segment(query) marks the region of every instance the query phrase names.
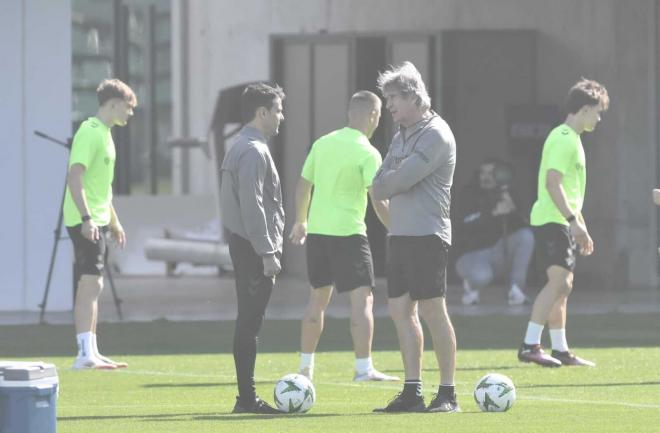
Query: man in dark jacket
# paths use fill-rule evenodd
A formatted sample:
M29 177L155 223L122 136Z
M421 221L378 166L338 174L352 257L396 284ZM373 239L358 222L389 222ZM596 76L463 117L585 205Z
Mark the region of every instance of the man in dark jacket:
M508 294L508 305L520 305L527 302L527 298L523 291L527 277L527 273L534 246L534 238L523 212L515 202L509 189L510 171L507 166L495 159L487 159L479 167L477 183L468 187L461 198L462 203L461 222L459 233L463 247L463 254L459 256L456 265L457 274L463 279L464 293L462 299L464 305L478 304L480 290L488 285L496 276L505 274L510 287Z
M278 133L280 123L283 119L282 101L285 96L280 86L271 87L265 84L248 85L242 96L242 115L245 125L241 130L224 158L221 170L222 181L220 195L222 220L225 228L229 233L228 243L235 274L238 308L233 347L239 394L232 413L280 413L256 395L254 376L257 348L257 336L263 322L264 315L275 281L275 277L281 269L280 263L283 241L284 215L280 181L277 170L270 153L267 141Z

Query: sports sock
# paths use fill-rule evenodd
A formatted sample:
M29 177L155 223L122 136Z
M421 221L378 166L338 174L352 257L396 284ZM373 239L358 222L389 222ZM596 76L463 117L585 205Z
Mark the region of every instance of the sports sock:
M441 384L438 388L438 395L445 397L453 398L455 395L455 385L445 385Z
M355 361L355 369L358 374L366 374L369 370L373 369L373 365L371 357L366 357L368 358L356 358Z
M549 331L551 339L552 349L556 351L565 352L569 350L568 347L565 328L560 329L550 329Z
M76 338L78 347L78 357L87 358L94 357L94 354L92 344L92 332L85 332L83 333L77 334Z
M92 353L96 356L100 356L100 353L98 349L97 340L97 334L93 333L91 338L92 346Z
M408 379L404 383L403 395L414 396L422 396L422 384L421 379L408 380Z
M545 326L529 321L524 341L525 344L530 345L540 344L542 332Z
M302 370L306 368L313 369L314 367L314 353L301 353L300 356L300 365L299 369Z

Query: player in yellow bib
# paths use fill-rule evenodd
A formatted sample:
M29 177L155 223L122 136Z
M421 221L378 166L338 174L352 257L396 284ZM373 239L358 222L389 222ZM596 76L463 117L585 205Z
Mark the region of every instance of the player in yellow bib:
M585 155L580 136L584 132L592 132L600 120L600 113L609 107L608 91L600 84L592 80L582 79L570 89L566 103L567 116L565 122L551 131L544 144L538 179L538 198L532 209L530 221L534 229L537 254L537 263L547 274L547 282L536 298L523 342L517 355L521 362L533 362L547 367L572 366L595 366L593 362L578 357L569 349L566 337L566 316L567 300L573 286L576 249L582 255L591 255L594 249L593 241L590 236L582 212L586 188L586 174ZM547 322L552 344L552 354L548 355L542 349L540 343L542 331Z
M70 154L66 196L63 207L64 222L74 247L77 288L74 309L74 318L77 337L78 353L73 365L73 369L111 369L127 367L126 363L116 362L99 354L96 333L98 314L98 299L103 287L103 273L106 250L106 234L110 232L118 245L123 248L126 236L112 204L112 185L116 154L111 132L112 127L126 125L137 103L134 92L124 83L116 79L110 79L102 82L97 89L99 108L97 114L83 122L74 137Z
M373 299L374 275L371 253L364 220L371 183L382 162L380 154L368 141L379 124L382 102L377 95L368 91L359 91L351 97L348 110L348 126L325 135L314 143L304 164L296 195L296 220L290 236L292 243L300 245L306 242L308 276L312 288L301 328L301 345L300 372L312 380L314 368L314 354L323 329L324 313L333 291L349 294L351 306L351 332L355 355L355 381L370 381L399 380L399 378L382 373L374 368L371 356L371 347L373 336ZM371 199L379 219L387 226L387 201Z

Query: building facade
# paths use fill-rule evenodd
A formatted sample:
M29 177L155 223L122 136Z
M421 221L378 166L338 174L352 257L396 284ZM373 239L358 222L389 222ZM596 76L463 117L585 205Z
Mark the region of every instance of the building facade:
M215 195L214 166L200 149L170 149L166 144L168 137L207 137L219 91L242 83L276 79L286 89L285 123L272 148L282 175L286 213L293 221L293 192L305 155L314 138L345 124L345 105L353 90L375 87L375 73L390 64L410 59L419 67L431 91L434 108L450 121L457 138L458 158L455 186L463 186L482 158L496 155L513 162L526 196L533 199L539 139L526 142L515 134L533 127L520 112L558 110L569 87L583 75L606 84L613 103L595 132L583 136L587 155L588 187L584 212L597 248L594 256L584 259L578 268L578 279L588 287L609 289L625 287L658 290L658 212L651 202L651 189L660 183L658 111L660 100L660 0L561 0L550 2L539 0L325 0L167 1L113 0L111 24L80 20L80 11L94 0L8 0L0 4L0 52L5 60L1 74L7 84L0 108L5 133L3 137L0 179L6 190L0 232L4 247L0 257L0 310L33 310L40 301L48 266L66 165L66 151L33 135L35 128L59 137L70 137L75 116L82 116L78 99L85 91L84 80L116 74L138 88L145 112L123 139L129 142L123 162L118 159L119 189L118 204L139 215L140 195L149 193L165 207L176 207L178 195ZM120 58L121 41L108 53L90 58L74 44L80 31L94 44L94 28L105 29L109 24L117 41L123 33L141 35L151 27L153 36L126 42L125 46L144 49L144 56L129 53ZM50 306L54 309L71 309L71 254L68 241L60 243ZM304 276L304 255L301 248L286 247L284 263L288 272ZM385 153L393 129L387 120L374 137L374 144ZM384 234L375 224L370 233L377 254L383 254ZM148 78L157 76L160 90L156 89ZM143 47L160 49L157 58ZM151 174L142 180L136 176L146 170Z

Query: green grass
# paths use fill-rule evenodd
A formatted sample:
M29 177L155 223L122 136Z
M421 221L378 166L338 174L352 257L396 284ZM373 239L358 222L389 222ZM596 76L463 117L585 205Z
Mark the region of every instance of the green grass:
M72 329L68 326L6 326L0 328L0 358L40 359L55 363L59 369L61 390L58 402L58 433L87 432L159 432L361 432L660 432L660 315L610 315L571 317L569 339L581 355L595 360L599 365L595 369L575 368L545 369L516 362L515 351L526 321L518 317L454 317L459 343L457 378L457 391L463 412L456 414L373 414L372 409L385 404L400 388L400 384L368 383L355 384L351 381L353 361L346 320L329 320L317 354L315 382L318 401L308 414L289 416L230 415L235 395L233 359L230 352L233 322L172 323L168 322L104 325L100 330L101 346L105 352L130 363L130 368L124 371L71 371ZM275 379L296 369L299 359L296 352L299 325L296 321L270 321L264 327L257 365L257 391L271 402ZM473 387L480 377L491 370L510 376L517 387L518 400L508 413L480 413L472 398ZM391 320L377 320L374 360L378 369L402 376L400 356ZM433 352L427 350L424 355L424 394L428 402L439 382Z

